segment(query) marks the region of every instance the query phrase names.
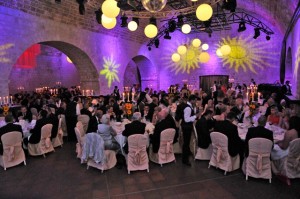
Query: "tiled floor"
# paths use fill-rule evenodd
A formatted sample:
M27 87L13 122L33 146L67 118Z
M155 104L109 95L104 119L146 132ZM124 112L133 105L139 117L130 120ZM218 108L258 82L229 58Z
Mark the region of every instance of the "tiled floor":
M16 167L10 168L6 171L0 169L0 199L45 199L49 198L58 199L72 199L125 198L191 198L199 198L203 199L210 198L235 199L239 198L272 199L280 198L285 199L300 199L300 179L292 180L292 186L287 186L274 177L271 184L266 180L249 178L248 182L240 170L230 173L225 177L221 171L214 168L207 169L208 161L200 161L192 162L192 167L188 167L181 164L180 154L177 157L177 163L171 163L163 166L162 168L158 165L150 163L150 172L142 171L131 172L129 176L125 168L121 169L114 168L103 173L93 168L86 170L86 165L81 165L75 154L75 143L65 143L64 148L57 148L56 152L47 155L47 158L39 157L27 157L27 166L20 165Z

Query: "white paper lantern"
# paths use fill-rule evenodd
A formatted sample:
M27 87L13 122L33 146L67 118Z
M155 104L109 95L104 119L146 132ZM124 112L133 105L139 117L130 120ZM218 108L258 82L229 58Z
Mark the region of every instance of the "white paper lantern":
M203 4L199 5L196 11L196 15L199 20L202 21L206 21L210 19L212 17L213 11L212 7L208 4Z
M112 18L112 21L110 23L106 23L102 22L103 27L107 29L111 29L115 27L117 23L116 18Z
M184 55L187 51L187 47L183 45L179 46L177 49L177 51L180 55Z
M222 57L223 55L220 48L218 48L216 52L217 56Z
M207 63L209 61L210 57L210 55L206 52L202 52L199 56L199 61L202 63Z
M175 62L179 62L180 60L180 55L178 53L174 53L173 55L172 53L172 61Z
M202 47L203 50L208 50L209 49L209 45L207 44L203 44Z
M101 7L103 14L106 14L104 15L110 18L114 18L118 16L120 12L120 8L117 6L117 2L114 0L108 0L104 1Z
M182 32L186 34L190 33L191 31L191 26L188 24L184 24L181 28Z
M195 39L193 39L192 44L195 48L196 48L200 47L201 43L201 40L197 38Z
M156 26L152 24L148 24L145 28L144 31L145 35L149 38L153 38L157 35L158 31L157 27Z
M229 55L231 51L231 47L228 45L223 45L223 47L222 45L220 49L222 54L222 55L227 56L225 55Z
M130 31L134 31L137 30L138 26L139 25L135 22L137 21L130 21L128 24L128 28Z

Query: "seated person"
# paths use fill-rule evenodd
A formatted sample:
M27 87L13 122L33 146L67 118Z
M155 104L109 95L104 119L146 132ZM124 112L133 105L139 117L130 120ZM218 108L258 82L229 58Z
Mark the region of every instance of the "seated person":
M99 135L103 138L104 142L105 151L106 150L115 150L115 151L119 150L120 147L118 143L114 138L117 134L110 125L110 115L106 114L102 116L101 120L101 124L98 125L98 131L97 131Z
M0 129L0 155L3 155L3 147L1 138L2 136L3 135L9 132L16 131L20 132L23 138L23 133L22 128L21 126L17 124L13 124L14 120L13 116L10 114L9 114L5 116L5 119L6 125L2 126Z
M96 132L97 132L98 128L98 125L102 122L100 122L103 115L103 111L102 110L98 108L95 113L93 113L95 108L91 107L89 108L91 111L92 115L90 119L88 124L87 133Z
M175 129L175 133L174 140L177 140L178 135L178 133L176 137L176 130L177 128L174 120L170 114L169 115L169 111L167 108L163 108L162 110L157 113L157 121L155 126L154 133L151 135L150 133L150 141L152 144L152 149L153 153L158 153L159 148L160 144L160 136L162 131L166 129L171 128Z
M215 115L213 116L214 120L219 121L224 121L226 117L227 111L227 107L224 105L220 105L219 108L219 113L221 114Z
M223 121L216 121L214 129L215 132L219 132L222 133L227 136L228 140L228 149L229 155L233 157L239 154L240 156L241 164L243 160L243 142L239 136L237 126L232 123L235 119L236 116L235 113L231 112L230 111L227 115L225 120Z
M279 112L278 113L278 108L276 106L272 106L270 110L271 111L270 115L268 115L267 121L268 121L270 125L274 125L279 126L281 122L281 118Z
M249 146L248 144L250 139L255 138L265 138L270 140L273 142L274 142L273 137L273 132L265 128L265 127L267 120L265 116L260 116L258 119L258 125L257 127L253 127L249 128L247 134L246 133L245 146L245 157L248 157L249 153Z
M25 120L29 122L33 121L32 120L32 114L29 110L28 112L28 108L26 106L22 106L21 108L21 112L19 113L17 117L17 121L21 120Z
M128 138L130 135L137 134L144 134L145 132L145 130L146 124L141 122L141 113L139 112L135 112L132 117L132 122L128 124L125 125L125 129L122 133L122 135ZM126 142L123 148L126 154L127 152L128 154L128 143Z
M213 112L212 110L207 109L201 117L196 123L196 127L198 138L198 147L205 149L207 149L211 143L210 132L210 124L209 120L213 119L212 118Z
M284 139L276 144L275 145L273 150L271 154L271 158L274 160L277 160L282 158L288 155L288 151L289 143L295 139L300 137L300 117L294 116L292 116L289 121L289 130L285 132L284 137Z

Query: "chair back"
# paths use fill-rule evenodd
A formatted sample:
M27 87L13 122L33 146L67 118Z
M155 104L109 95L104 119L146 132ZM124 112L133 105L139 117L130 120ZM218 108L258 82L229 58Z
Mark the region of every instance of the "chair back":
M53 147L55 147L62 146L63 144L63 133L64 135L62 128L62 118L59 118L58 131L57 136L55 138L54 137L52 141Z
M88 127L89 121L90 119L88 115L78 115L77 120L77 121L82 123L83 132L86 133Z
M221 169L225 171L225 175L227 171L231 171L235 170L239 168L239 161L240 163L239 155L235 156L236 157L231 157L228 152L228 140L227 136L219 132L212 132L210 135L212 143L213 152L211 157L210 160L209 165L211 165Z
M175 129L171 128L169 128L162 131L160 137L160 145L158 153L158 161L161 165L162 164L174 161L175 160L175 156L173 150L173 142L175 134Z
M76 127L74 128L75 132L75 133L77 140L76 148L77 158L81 158L82 154L83 146L85 142L85 136L82 136L80 131L78 127Z
M22 148L22 136L21 132L16 131L12 131L4 134L1 136L1 140L3 144L3 154L0 159L0 165L4 167L4 169L20 164L22 162L26 163L25 162L25 156L24 152Z
M61 119L61 128L63 132L63 135L66 136L67 136L67 129L66 124L65 115L61 114L57 116L59 117L57 118Z
M193 150L194 154L194 159L197 160L195 159L202 160L210 160L210 157L211 159L213 148L212 150L212 145L211 143L207 149L205 149L198 147L198 137L197 130L195 124L193 125L194 135L193 146L194 152Z
M290 142L289 147L289 153L286 162L287 169L287 173L288 177L293 178L299 178L300 176L300 138L297 138Z
M148 141L146 136L141 134L135 134L128 137L128 150L129 152L127 158L127 167L129 172L135 170L142 170L149 169L149 162L147 153L146 148Z
M53 125L51 124L48 124L44 125L41 129L41 139L40 141L42 145L41 146L46 149L43 150L47 150L52 147L53 148L51 141L51 133Z
M247 158L245 160L245 167L243 170L245 169L244 173L248 176L249 176L257 178L272 179L271 168L270 154L272 149L273 143L271 140L264 138L253 138L249 140L249 154Z
M84 136L85 134L82 122L80 121L79 120L76 124L76 126L78 129L80 133L80 137Z
M95 133L89 133L85 135L85 142L83 143L83 147L81 159L81 162L86 162L89 158L93 159L96 163L102 163L102 164L106 162L104 150L104 141L102 137L99 134Z

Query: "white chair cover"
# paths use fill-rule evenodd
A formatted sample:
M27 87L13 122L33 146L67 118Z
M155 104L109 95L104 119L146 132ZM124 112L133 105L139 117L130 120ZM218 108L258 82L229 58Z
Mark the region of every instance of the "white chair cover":
M82 136L79 129L77 128L79 127L76 127L74 128L77 140L76 147L77 158L81 158L82 155L83 145L85 142L85 135Z
M146 136L141 134L135 134L128 137L128 148L129 146L128 152L129 150L127 157L127 166L128 172L130 175L130 171L141 170L147 170L149 173L149 162L147 153L146 148L148 141Z
M67 136L67 129L66 124L65 115L61 114L59 116L58 114L58 119L61 119L61 128L63 132L63 136Z
M63 142L63 137L62 122L62 118L60 118L59 121L57 136L54 138L52 140L53 147L56 147L61 146L62 148Z
M78 121L76 124L76 126L78 129L80 133L81 138L82 137L86 134L84 130L83 125L81 121Z
M246 181L248 178L248 176L255 177L253 178L258 178L269 179L270 183L271 183L272 174L271 171L271 166L270 155L272 148L273 143L269 140L264 138L253 138L249 140L249 153L248 157L244 159L243 166L243 171L246 176Z
M77 121L82 123L82 124L84 135L87 131L88 126L89 122L89 118L90 119L88 115L78 115L77 120Z
M21 133L16 131L11 131L13 132L9 132L3 135L2 136L1 138L3 146L3 154L4 155L0 156L0 164L4 169L5 170L10 167L15 166L21 163L22 162L24 162L24 165L26 165L26 161L24 152L22 148L22 135Z
M225 176L227 172L228 172L239 169L240 159L239 155L232 157L229 155L228 148L228 140L227 136L221 133L217 132L212 132L210 135L212 141L212 145L213 151L209 164L209 168L212 165L225 171Z
M45 157L45 154L50 152L54 151L54 149L51 140L51 132L53 125L51 124L47 124L43 126L41 130L41 139L39 143L35 144L28 143L28 150L29 154L33 156L42 155Z
M173 149L173 142L175 134L175 129L171 128L170 128L162 131L160 137L160 145L158 153L153 153L151 148L149 151L149 159L154 162L162 165L163 164L171 162L175 160L175 157Z
M277 175L281 175L291 179L296 178L300 178L300 138L298 138L290 142L289 147L289 151L288 156L285 157L281 159L272 161L272 171Z
M83 147L81 159L81 162L87 162L87 161L90 157L94 162L99 163L104 163L106 162L105 158L104 149L104 141L100 135L96 133L89 133L85 135L85 142L83 143Z
M207 149L205 149L198 147L198 136L197 131L195 125L193 125L194 133L195 140L194 141L194 159L197 160L195 159L202 160L210 160L210 159L212 155L212 151L213 151L211 143Z

